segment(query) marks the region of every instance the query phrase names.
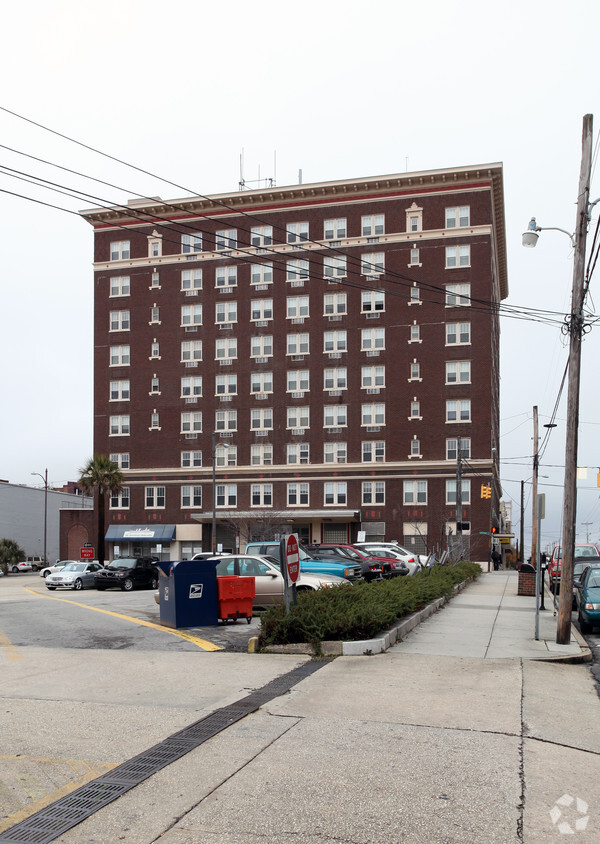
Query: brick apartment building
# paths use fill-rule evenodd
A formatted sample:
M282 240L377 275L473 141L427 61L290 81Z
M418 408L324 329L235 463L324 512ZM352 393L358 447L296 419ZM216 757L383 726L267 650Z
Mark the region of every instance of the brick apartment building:
M508 295L502 165L495 164L175 199L131 200L127 206L81 212L94 229L95 353L94 452L112 455L127 480L106 511L108 554L154 552L169 560L211 549L213 517L216 522L216 542L231 550L248 540L294 531L310 542L355 540L360 530L368 537L396 539L416 551L444 547L457 530L457 476L460 463L463 533L471 538L470 558L487 560L490 525L498 525L499 496L499 303ZM481 498L481 486L491 484L491 498Z

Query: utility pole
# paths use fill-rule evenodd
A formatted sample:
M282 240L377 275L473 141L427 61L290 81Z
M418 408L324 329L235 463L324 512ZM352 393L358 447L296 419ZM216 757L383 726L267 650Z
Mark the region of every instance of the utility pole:
M524 485L525 481L521 480L520 511L520 553L518 556L518 561L520 558L521 564L523 561L524 533Z
M533 406L533 427L534 431L533 442L534 446L533 453L532 515L532 534L531 557L531 564L537 568L538 550L538 495L537 491L538 487L539 456L538 411L538 406Z
M589 113L583 117L582 144L582 154L577 204L571 310L568 327L570 336L568 371L568 385L563 518L562 569L556 640L557 644L569 644L571 631L572 590L576 516L576 494L581 350L584 323L583 312L586 241L588 224L589 196L593 139L593 116Z
M457 461L456 484L456 509L457 531L457 536L461 536L461 545L460 550L462 555L462 523L463 519L462 504L462 465L461 442L460 435L457 439Z

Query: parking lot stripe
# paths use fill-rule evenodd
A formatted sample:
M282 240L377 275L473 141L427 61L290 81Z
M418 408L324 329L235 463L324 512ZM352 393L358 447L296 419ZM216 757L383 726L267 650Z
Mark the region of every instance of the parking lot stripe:
M130 621L139 625L155 629L165 633L171 634L188 641L205 651L216 651L223 650L223 648L209 641L185 632L178 630L164 627L157 624L123 614L91 606L70 600L40 593L32 589L26 588L26 591L35 596L47 599L65 602L89 610L95 611L115 617ZM2 645L2 641L0 637L0 646Z
M4 633L0 630L0 648L9 661L18 661L24 658L17 648Z

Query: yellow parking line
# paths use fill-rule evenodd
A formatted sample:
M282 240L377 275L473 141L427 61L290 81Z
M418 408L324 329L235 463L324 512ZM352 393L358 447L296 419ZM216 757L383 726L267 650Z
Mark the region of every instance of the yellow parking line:
M70 600L40 593L26 587L26 591L34 595L48 599L64 602L77 606L133 622L137 624L158 630L162 632L171 634L183 639L189 641L205 651L215 651L222 650L222 648L209 641L175 629L167 628L157 624L126 615L91 606Z
M0 630L0 648L9 661L18 661L24 658L17 648L4 633Z

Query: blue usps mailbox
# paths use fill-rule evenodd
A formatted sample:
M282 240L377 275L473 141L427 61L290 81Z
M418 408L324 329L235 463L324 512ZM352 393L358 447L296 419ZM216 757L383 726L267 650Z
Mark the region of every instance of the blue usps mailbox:
M217 561L203 560L186 560L182 561L162 561L156 563L159 573L160 611L160 622L165 626L178 629L183 627L218 626L218 597L216 571Z

